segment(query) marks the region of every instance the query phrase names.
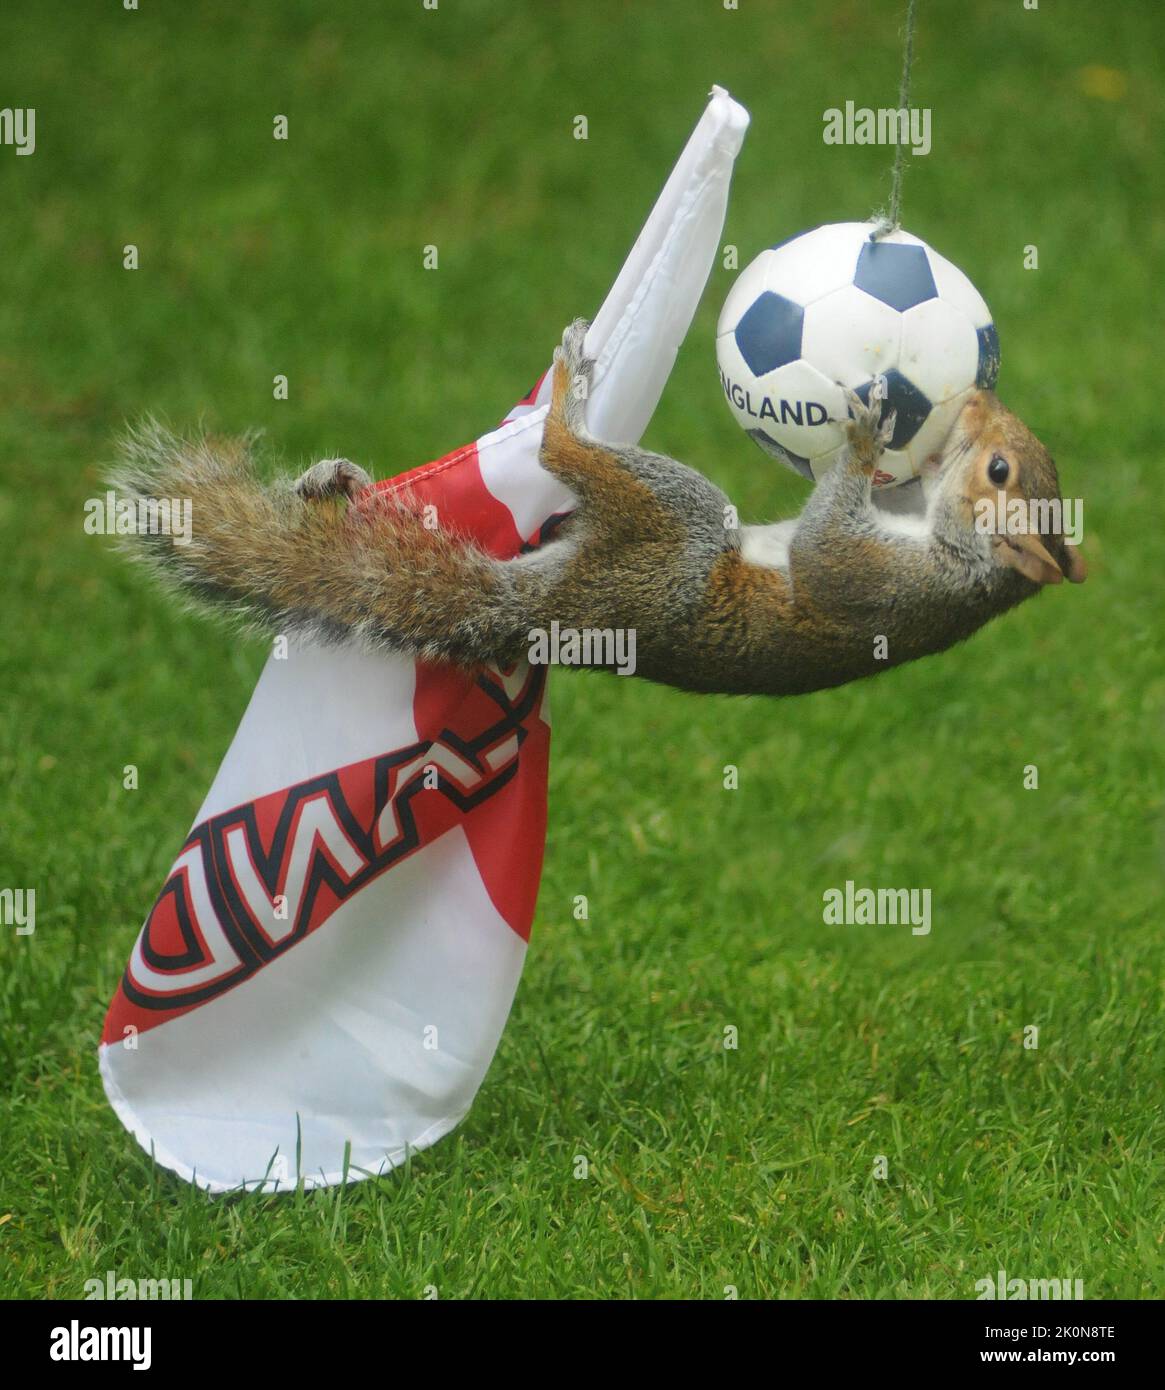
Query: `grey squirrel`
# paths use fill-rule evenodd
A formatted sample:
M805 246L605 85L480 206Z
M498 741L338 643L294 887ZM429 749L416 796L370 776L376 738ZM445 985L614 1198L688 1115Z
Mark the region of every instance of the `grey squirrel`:
M533 552L501 562L461 536L427 528L408 504L366 489L370 476L348 460L325 460L299 478L264 484L253 475L247 443L185 442L154 425L131 434L112 482L126 498L183 497L192 501L192 536L184 546L163 534L139 534L131 542L137 553L186 595L270 632L342 641L467 667L526 658L534 632L560 628L635 631L638 675L692 691L779 695L831 687L947 648L1049 583L1084 580L1083 558L1061 533L987 534L974 524L979 499L1059 500L1057 469L1043 444L987 390L970 397L942 451L924 470L925 516L894 516L872 505L871 478L894 425L875 389L868 404L849 392L848 451L814 491L799 518L766 527L727 525L734 514L727 497L699 472L662 454L593 440L585 430L585 400L593 364L584 358L585 320L567 328L555 357L551 408L544 429L541 463L571 488L579 503L552 539Z

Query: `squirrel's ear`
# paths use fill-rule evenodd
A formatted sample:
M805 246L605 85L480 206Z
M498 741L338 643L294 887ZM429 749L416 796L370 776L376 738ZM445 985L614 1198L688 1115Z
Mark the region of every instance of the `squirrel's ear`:
M999 537L994 549L999 563L1013 568L1033 582L1039 584L1060 584L1065 576L1048 551L1036 535L1028 533L1011 536Z

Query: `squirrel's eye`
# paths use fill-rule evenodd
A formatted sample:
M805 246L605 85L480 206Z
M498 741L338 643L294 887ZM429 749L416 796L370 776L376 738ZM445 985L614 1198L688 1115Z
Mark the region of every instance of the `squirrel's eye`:
M993 484L1000 485L1006 483L1010 473L1010 466L1007 460L1003 456L996 454L990 460L987 471L988 477Z

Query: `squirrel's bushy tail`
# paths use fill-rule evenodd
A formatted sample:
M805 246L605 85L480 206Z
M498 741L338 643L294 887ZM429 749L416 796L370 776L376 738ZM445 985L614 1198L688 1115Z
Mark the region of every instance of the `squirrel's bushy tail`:
M252 440L182 439L151 420L132 430L122 442L119 465L109 474L109 485L142 513L140 504L163 498L190 504L189 537L140 529L128 539L128 550L193 603L227 613L253 629L326 641L354 638L366 645L469 667L488 660L511 661L526 652L524 611L520 571L490 557L470 541L427 528L399 499L381 494L354 506L302 499L288 478L265 484L253 473Z

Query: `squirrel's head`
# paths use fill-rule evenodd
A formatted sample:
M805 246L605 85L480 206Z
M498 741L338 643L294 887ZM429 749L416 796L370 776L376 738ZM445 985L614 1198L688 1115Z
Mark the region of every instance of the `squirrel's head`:
M1033 585L1084 581L1087 569L1077 546L1083 510L1078 504L1062 502L1056 467L1048 451L1022 421L1003 406L992 391L976 391L966 402L941 452L923 464L922 481L931 527L957 549L962 559L988 579L1009 587L1018 583L1017 576Z

